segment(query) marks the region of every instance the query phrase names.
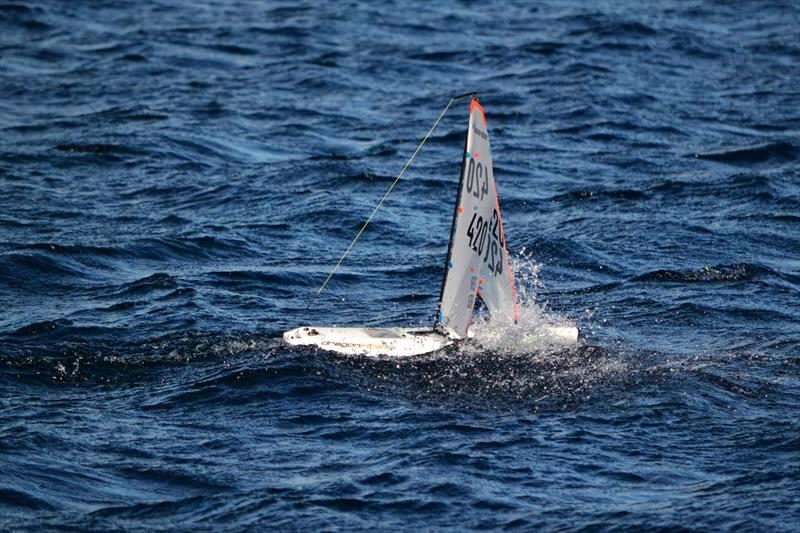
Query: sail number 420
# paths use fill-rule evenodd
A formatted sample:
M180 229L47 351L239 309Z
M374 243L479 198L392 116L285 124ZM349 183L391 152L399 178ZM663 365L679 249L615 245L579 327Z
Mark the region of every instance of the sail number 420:
M467 230L467 235L469 239L469 245L479 256L483 258L484 263L488 263L488 268L493 275L498 275L502 273L503 258L502 253L502 241L500 231L499 215L497 209L494 209L491 222L474 213L471 221Z
M470 158L467 169L466 184L467 192L471 194L482 202L485 196L489 192L488 185L489 180L488 171L480 162L476 162L475 158Z

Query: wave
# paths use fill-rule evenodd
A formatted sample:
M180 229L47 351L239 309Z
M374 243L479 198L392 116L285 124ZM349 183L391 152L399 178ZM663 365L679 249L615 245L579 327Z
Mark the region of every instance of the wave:
M20 251L9 251L0 255L0 286L18 284L22 286L40 285L42 279L48 279L48 282L54 284L58 283L63 284L76 283L87 278L92 268L73 258L61 258L37 251L32 252Z
M106 144L61 144L54 147L55 150L64 152L77 153L94 154L98 155L105 154L138 154L139 152L128 147L120 145Z
M22 4L6 3L0 4L0 24L7 24L13 28L21 27L28 31L37 32L45 32L54 28L42 20L47 17L47 13L43 7L30 7Z
M105 297L121 298L142 295L157 291L170 291L178 288L177 276L172 275L165 273L158 272L150 275L122 285L114 288L112 292L104 294Z
M599 190L595 191L587 190L570 191L572 192L557 195L551 198L553 201L576 200L582 201L601 198L606 199L635 200L644 200L649 197L645 192L634 189L621 189L617 190Z
M791 163L800 159L800 147L787 142L776 142L763 145L711 153L696 153L691 156L697 159L712 161L737 166L755 166L769 164L776 164Z
M674 270L657 270L633 277L630 281L673 283L727 283L751 281L762 276L776 276L775 272L765 267L744 263L727 265L705 266L695 270L680 271Z
M54 511L55 507L43 499L27 492L4 487L0 487L0 500L4 505L19 508L24 508L39 511Z
M173 333L137 341L129 332L95 327L76 326L69 319L29 324L9 334L0 335L3 347L0 351L0 375L17 381L62 382L95 384L126 383L152 379L164 370L197 365L198 372L206 363L211 364L212 371L216 371L214 364L233 358L240 358L242 362L253 362L276 353L282 345L280 338L243 332L224 334L195 332Z
M242 239L205 236L189 237L165 237L131 242L120 246L97 246L46 242L23 244L11 244L12 248L0 255L0 275L6 280L17 280L26 284L39 283L44 276L54 282L67 283L94 277L106 282L116 276L115 272L128 267L135 261L179 262L249 257L261 257L261 251L254 244Z
M740 204L757 201L769 208L783 210L790 209L794 204L791 189L780 186L780 182L771 175L764 173L749 173L737 173L717 179L692 181L674 180L669 180L652 186L646 190L649 195L654 196L663 195L669 199L680 197L709 197L730 199ZM752 213L748 210L749 214L759 216L768 215L768 213Z

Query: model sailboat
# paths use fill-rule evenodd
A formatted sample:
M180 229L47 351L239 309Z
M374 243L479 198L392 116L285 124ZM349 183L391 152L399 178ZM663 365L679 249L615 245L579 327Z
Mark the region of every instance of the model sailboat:
M493 318L515 323L518 318L516 297L495 182L485 112L474 95L470 103L468 128L461 168L461 173L439 303L433 328L358 328L302 327L288 331L282 336L286 342L293 345L313 345L324 349L346 354L358 355L404 357L436 351L468 336L477 297L482 300ZM577 342L578 330L572 326L550 327L548 335L564 343Z

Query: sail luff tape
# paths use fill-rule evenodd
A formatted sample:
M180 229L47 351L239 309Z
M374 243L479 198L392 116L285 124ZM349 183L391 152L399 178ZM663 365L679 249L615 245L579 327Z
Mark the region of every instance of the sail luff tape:
M457 100L470 96L477 97L477 92L464 93L466 94L451 97L450 100L415 150L400 172L376 206L338 261L316 293L318 296L322 292L343 261L365 230L389 195L401 178L414 159L451 106Z

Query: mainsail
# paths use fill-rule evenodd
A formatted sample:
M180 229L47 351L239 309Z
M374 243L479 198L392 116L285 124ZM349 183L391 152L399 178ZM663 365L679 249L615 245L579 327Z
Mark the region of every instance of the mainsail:
M484 110L474 97L470 105L470 114L459 188L455 209L440 301L436 319L436 327L457 338L466 338L477 296L481 298L493 317L500 317L509 321L517 321L516 300L503 229L493 171L488 133Z

